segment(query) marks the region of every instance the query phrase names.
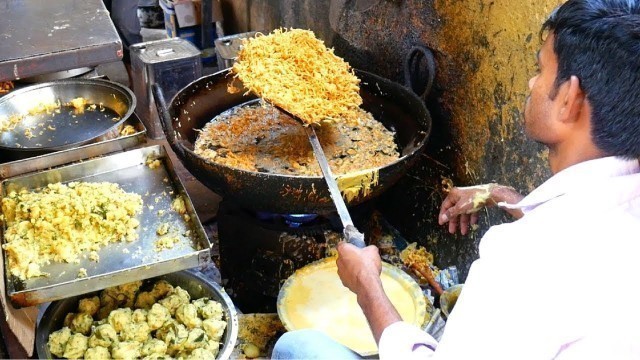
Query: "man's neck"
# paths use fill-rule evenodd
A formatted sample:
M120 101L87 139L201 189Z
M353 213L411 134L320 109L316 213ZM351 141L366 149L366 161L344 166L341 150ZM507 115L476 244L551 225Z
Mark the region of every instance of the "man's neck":
M573 144L561 144L557 146L549 146L549 162L552 173L555 174L569 167L579 163L604 157L609 156L603 152L592 144L585 146L576 146Z

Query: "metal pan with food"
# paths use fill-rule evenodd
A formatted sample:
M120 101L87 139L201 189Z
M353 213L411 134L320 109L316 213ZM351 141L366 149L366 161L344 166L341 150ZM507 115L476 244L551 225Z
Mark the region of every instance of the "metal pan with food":
M67 358L105 359L126 356L130 358L176 358L180 356L195 359L229 359L238 336L239 327L238 316L234 306L224 289L196 270L185 270L138 282L132 282L98 292L64 299L53 303L39 311L35 346L40 359Z
M121 125L135 110L136 102L134 94L128 88L111 81L95 79L70 79L37 84L13 91L0 99L0 151L12 153L15 159L28 157L45 153L72 148L88 143L106 134Z
M5 266L7 296L16 307L29 306L84 293L127 282L151 277L197 266L210 261L210 244L188 196L175 171L163 146L151 146L8 179L0 182L3 221L0 229Z
M234 77L226 70L204 77L190 84L177 94L165 110L164 99L159 89L155 89L159 110L167 138L177 155L191 173L203 183L223 196L231 198L240 205L250 209L287 213L318 213L334 211L334 206L322 175L301 175L281 174L256 170L250 171L208 160L195 152L195 143L200 131L214 118L225 112L238 107L246 107L246 103L256 99L243 89L230 93L228 89ZM366 163L359 169L338 175L336 179L347 205L353 206L375 197L397 181L416 160L426 144L431 128L431 118L422 100L407 88L365 71L355 71L356 76L361 80L360 91L363 101L362 109L369 113L387 129L393 131L399 154L399 158L385 165L373 167ZM309 145L305 136L305 146Z

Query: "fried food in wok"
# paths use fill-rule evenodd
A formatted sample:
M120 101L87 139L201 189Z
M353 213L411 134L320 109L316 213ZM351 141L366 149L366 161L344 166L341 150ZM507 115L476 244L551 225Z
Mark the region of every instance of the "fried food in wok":
M295 115L308 124L316 124L324 121L337 122L353 120L362 102L359 92L359 82L348 63L334 54L332 49L328 49L321 40L317 39L311 31L297 29L285 30L279 29L270 34L244 40L236 62L232 70L242 82L246 88L273 104L277 105Z
M244 170L289 175L320 176L321 172L304 129L292 118L269 105L255 105L234 108L217 116L202 129L195 143L195 153L208 160L231 167ZM351 120L353 124L349 125L345 122L339 122L332 126L320 127L317 132L332 171L338 175L355 171L385 166L400 158L393 132L389 131L368 112L358 108L358 114Z

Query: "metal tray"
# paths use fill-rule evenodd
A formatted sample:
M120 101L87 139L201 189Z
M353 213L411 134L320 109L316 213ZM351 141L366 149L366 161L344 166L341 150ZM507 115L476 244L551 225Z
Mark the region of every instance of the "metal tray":
M66 164L77 161L133 148L147 141L146 134L147 130L138 117L133 113L123 124L124 126L129 125L133 126L136 131L134 134L121 136L117 133L110 132L92 142L92 143L71 149L48 153L24 159L2 163L7 158L11 159L11 154L0 151L0 180L6 179L28 173Z
M53 182L81 181L86 182L110 182L119 184L125 191L138 193L143 199L143 209L140 215L139 237L135 242L114 243L99 249L100 262L92 262L83 253L79 264L53 263L41 267L42 271L49 273L50 277L41 277L21 281L9 273L7 256L4 254L7 295L15 307L25 307L82 294L120 284L148 278L202 265L210 261L210 244L191 202L173 168L164 146L157 145L107 156L36 173L0 181L0 195L4 196L13 189L35 189ZM157 252L154 245L158 237L156 230L165 221L180 234L180 240L173 248ZM187 222L171 208L171 201L178 195L183 196L191 220ZM162 166L152 169L145 164L148 158L160 159ZM86 268L87 278L77 278L80 268ZM0 234L4 243L5 224L3 225ZM157 214L160 209L167 211L162 217ZM186 230L191 230L187 237Z

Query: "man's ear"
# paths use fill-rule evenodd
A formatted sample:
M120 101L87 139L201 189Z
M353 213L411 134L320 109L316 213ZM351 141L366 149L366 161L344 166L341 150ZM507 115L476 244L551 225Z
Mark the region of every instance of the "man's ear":
M564 123L574 122L578 120L584 103L585 95L580 86L580 81L577 77L573 75L561 85L558 95L561 101L560 106L559 120Z

